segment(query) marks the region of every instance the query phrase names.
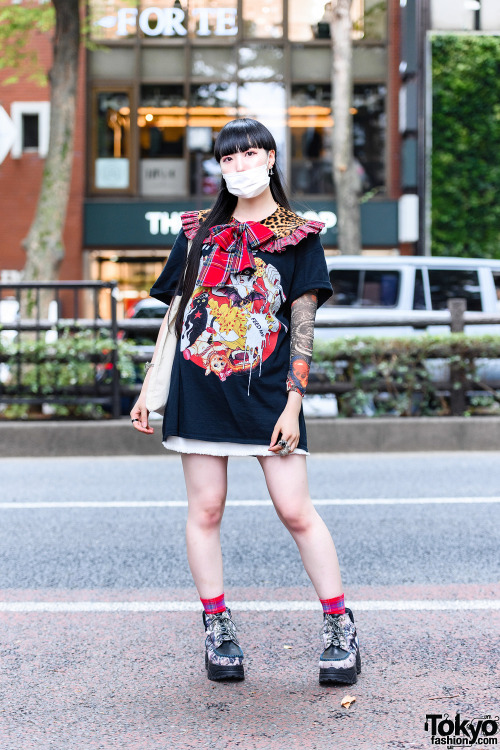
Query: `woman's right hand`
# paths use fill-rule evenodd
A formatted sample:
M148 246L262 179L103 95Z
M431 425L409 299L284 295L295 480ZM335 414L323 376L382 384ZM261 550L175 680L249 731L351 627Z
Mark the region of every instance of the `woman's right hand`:
M145 394L141 393L137 401L131 411L130 416L132 420L139 420L132 422L133 427L139 431L148 434L153 434L154 430L149 424L148 419L149 413L146 407L146 398Z

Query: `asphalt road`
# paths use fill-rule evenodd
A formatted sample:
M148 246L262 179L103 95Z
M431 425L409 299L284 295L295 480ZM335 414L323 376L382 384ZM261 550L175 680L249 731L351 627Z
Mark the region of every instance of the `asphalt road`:
M317 681L322 613L293 541L270 504L236 503L269 499L259 464L253 459L230 460L228 502L222 526L226 600L232 608L245 655L246 679L241 683L210 683L204 671L201 608L188 568L184 542L186 505L180 457L65 459L0 459L0 750L55 750L203 748L339 748L432 748L430 733L424 730L426 713L461 714L462 719L499 714L499 571L500 453L454 453L311 456L308 461L311 494L333 535L339 557L347 603L355 611L364 669L354 687L323 687ZM345 694L357 696L349 709L339 704Z

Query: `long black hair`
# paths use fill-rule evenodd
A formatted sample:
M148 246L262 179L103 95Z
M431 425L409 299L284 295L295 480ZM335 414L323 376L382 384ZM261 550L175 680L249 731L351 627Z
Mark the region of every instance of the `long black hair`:
M227 190L225 181L222 177L220 188L215 203L209 213L201 224L193 240L192 246L181 273L175 294L182 293L175 324L176 333L180 337L182 330L182 323L185 309L190 299L195 287L203 243L209 233L210 228L216 225L230 223L238 199ZM263 148L267 151L276 150L276 143L274 137L266 127L257 120L246 118L231 121L225 125L218 135L214 147L214 155L218 163L226 155L240 152L244 152L250 148ZM270 177L270 188L272 196L276 203L290 210L289 202L285 193L277 164L273 168L273 173Z

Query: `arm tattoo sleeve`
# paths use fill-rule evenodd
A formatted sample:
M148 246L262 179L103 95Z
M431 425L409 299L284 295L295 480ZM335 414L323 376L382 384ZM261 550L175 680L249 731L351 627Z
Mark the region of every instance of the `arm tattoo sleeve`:
M317 306L317 290L311 290L294 301L291 310L291 330L290 365L286 383L287 391L294 390L304 396L306 391L313 348L314 330L314 324Z

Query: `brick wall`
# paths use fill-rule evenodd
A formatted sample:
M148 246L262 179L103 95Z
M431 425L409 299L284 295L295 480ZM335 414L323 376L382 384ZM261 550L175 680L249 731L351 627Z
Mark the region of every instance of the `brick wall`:
M35 213L41 183L44 160L36 153L25 153L18 159L13 159L9 153L0 166L0 216L1 226L0 269L22 269L25 262L25 255L21 242L28 232ZM65 249L65 256L60 273L60 280L82 279L83 205L85 169L85 52L82 48L80 55L80 71L77 98L75 141L75 151L66 223L63 238ZM22 78L18 83L6 86L0 85L0 104L10 117L12 101L48 101L50 97L49 85L42 87ZM48 73L52 62L51 33L33 35L29 46L37 50L41 69ZM12 71L0 71L0 83L10 75Z

